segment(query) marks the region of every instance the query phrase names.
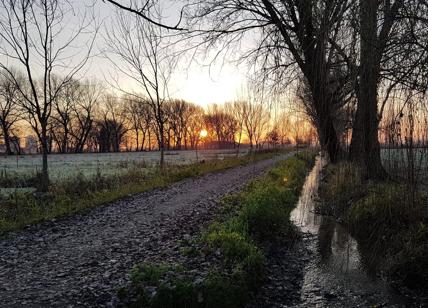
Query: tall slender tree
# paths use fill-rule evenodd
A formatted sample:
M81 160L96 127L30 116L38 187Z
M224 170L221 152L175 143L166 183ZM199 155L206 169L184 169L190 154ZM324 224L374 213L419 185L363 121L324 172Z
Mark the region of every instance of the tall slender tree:
M165 105L169 97L168 87L173 70L175 66L176 60L170 56L166 48L168 41L161 28L138 17L128 15L118 10L116 17L116 22L107 35L107 40L111 48L110 59L116 69L124 75L133 80L141 87L144 92L142 96L123 88L119 86L122 92L135 98L147 101L152 110L154 119L156 124L156 135L158 142L160 153L160 166L164 167L165 135L165 126L167 119L167 115L165 111ZM157 15L159 19L160 13L157 12Z

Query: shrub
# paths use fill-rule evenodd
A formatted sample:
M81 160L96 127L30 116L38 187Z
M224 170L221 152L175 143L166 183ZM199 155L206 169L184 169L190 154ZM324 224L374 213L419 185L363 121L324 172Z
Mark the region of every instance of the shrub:
M271 240L276 236L282 233L286 233L289 229L289 215L292 208L297 199L293 192L285 188L280 188L269 185L259 185L257 189L247 195L243 200L244 206L240 217L248 226L248 230L251 235L260 240Z
M228 230L222 227L221 229L212 231L204 236L204 241L208 244L211 249L219 249L225 257L225 261L236 263L253 276L261 278L264 259L264 255L263 254L248 237L237 232Z

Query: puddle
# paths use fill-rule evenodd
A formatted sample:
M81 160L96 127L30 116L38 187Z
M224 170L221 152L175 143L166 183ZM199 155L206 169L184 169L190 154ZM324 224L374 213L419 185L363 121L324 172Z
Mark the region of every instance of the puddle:
M297 206L291 214L291 219L305 235L304 239L310 252L310 260L304 268L304 278L299 306L304 307L414 307L406 298L400 296L372 271L372 267L367 266L367 260L374 260L370 256L370 252L363 252L356 241L347 231L344 227L328 217L314 213L314 207L317 201L317 193L322 169L326 163L322 157L318 157L314 167L307 178Z

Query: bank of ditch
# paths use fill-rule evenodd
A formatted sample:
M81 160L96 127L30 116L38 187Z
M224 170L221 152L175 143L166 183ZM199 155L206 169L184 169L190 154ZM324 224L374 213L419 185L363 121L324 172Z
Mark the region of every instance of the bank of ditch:
M140 307L220 307L243 307L249 303L265 280L266 262L270 245L287 245L287 240L298 236L290 220L290 213L296 203L308 172L314 163L315 153L304 151L279 163L260 178L253 181L240 192L223 198L214 219L196 238L184 238L180 245L180 256L176 262L162 263L142 263L135 266L132 272L131 284L120 289L118 293L123 306Z
M47 193L39 193L31 188L37 186L37 178L2 179L0 186L11 187L21 187L8 194L0 194L0 236L9 231L20 229L29 225L74 214L133 195L158 188L164 187L187 178L193 178L214 172L271 158L288 150L271 150L250 153L244 156L215 160L204 161L187 165L166 165L162 170L158 167L150 167L143 165L122 174L107 176L99 173L91 177L86 176L81 173L51 185Z
M364 181L358 168L350 163L343 162L338 164L326 166L324 173L324 180L320 186L320 195L322 202L318 203L317 212L324 215L331 215L346 226L350 232L358 241L360 248L363 253L364 262L369 270L388 279L400 291L410 296L427 297L428 281L428 193L425 189L413 193L408 184L395 181Z

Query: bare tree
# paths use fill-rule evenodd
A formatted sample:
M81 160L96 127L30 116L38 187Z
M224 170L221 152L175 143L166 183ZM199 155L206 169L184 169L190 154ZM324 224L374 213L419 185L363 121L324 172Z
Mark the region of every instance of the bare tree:
M116 16L116 22L114 26L107 35L107 40L111 48L112 55L109 57L117 70L124 75L135 81L144 91L144 95L141 96L121 88L124 93L139 99L146 100L152 110L156 125L156 135L158 142L160 153L160 166L164 167L165 133L165 126L167 119L164 106L168 98L168 85L175 65L175 61L167 52L166 47L167 43L166 38L162 33L162 29L138 17L127 15L119 11ZM121 60L115 61L113 56ZM157 16L160 16L160 12L156 12Z
M262 136L266 131L269 120L268 104L264 100L262 91L259 91L254 83L249 82L245 91L241 95L242 99L234 103L233 113L236 119L241 132L244 132L249 142L251 151L255 145L257 147L262 138Z
M6 152L7 156L13 154L11 143L11 139L14 135L14 129L17 123L22 117L22 111L19 106L19 92L16 86L15 82L6 76L0 73L0 125L5 147Z
M88 32L92 21L84 15L73 30L70 25L75 24L71 19L76 17L69 1L53 0L34 1L30 0L0 0L0 7L1 12L0 21L0 38L2 42L0 49L0 54L2 58L0 65L6 73L14 82L22 98L22 107L27 111L29 121L39 140L42 152L42 177L40 185L41 190L46 191L49 185L48 162L49 143L48 136L49 129L48 127L54 103L61 91L86 64L90 56L95 36L96 29L90 34L90 38L84 43L84 49L78 48L79 57L73 53L75 45L79 43L80 37ZM12 63L21 67L25 75L25 81L18 80L14 72L7 66ZM60 78L59 73L64 74Z
M189 114L190 116L188 120L186 130L187 130L188 142L191 148L193 149L197 149L200 138L201 131L205 128L204 125L204 111L202 107L195 105L191 105L189 109Z
M140 112L140 103L138 100L131 98L124 97L123 99L125 102L125 116L126 116L129 128L134 132L135 142L135 151L139 151L140 149L140 140L141 124L141 120L142 118ZM144 135L142 143L144 144Z
M97 108L103 92L103 87L95 81L85 81L80 84L80 91L79 100L72 105L73 111L73 125L72 123L70 134L73 138L74 145L73 146L75 153L82 153L88 140L95 118L95 111Z
M218 148L219 147L223 147L232 143L235 145L235 138L238 131L238 122L233 115L227 113L223 106L215 104L209 106L204 118L206 128L210 133L211 136L216 138Z
M152 135L154 123L155 122L154 117L153 110L147 100L140 100L139 103L140 125L140 130L142 134L141 150L145 150L145 143L147 143L147 150L151 152L152 146Z
M275 125L272 130L268 132L266 136L266 140L270 146L275 149L279 143L280 142L280 138L278 129Z
M188 136L189 132L188 128L189 122L192 116L192 113L196 111L194 105L183 100L173 99L168 102L167 106L168 118L168 124L172 131L174 140L174 147L180 151L183 147L187 150L188 142Z
M244 131L244 122L247 114L246 107L247 106L246 102L240 99L235 101L231 103L226 103L225 105L226 109L229 109L229 112L234 114L236 121L238 132L238 138L236 151L236 155L239 156L239 153L243 135Z
M76 103L80 101L81 89L80 84L76 80L72 80L63 87L57 98L54 102L52 118L52 126L53 138L56 142L60 153L68 153L70 144L70 132L72 131L73 117L73 109Z
M128 132L128 128L126 125L127 120L123 103L118 97L111 94L106 94L103 100L104 104L99 112L99 116L94 127L94 136L97 142L99 152L119 152L126 133Z

